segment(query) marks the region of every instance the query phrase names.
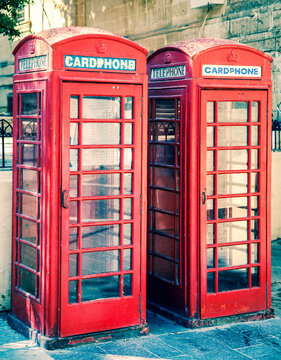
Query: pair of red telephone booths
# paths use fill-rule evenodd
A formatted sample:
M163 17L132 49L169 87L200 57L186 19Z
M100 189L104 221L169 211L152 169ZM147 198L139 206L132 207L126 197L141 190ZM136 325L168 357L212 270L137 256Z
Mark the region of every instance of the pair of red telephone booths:
M189 325L194 325L224 316L253 313L258 317L270 316L270 158L271 102L270 57L258 51L230 41L203 39L184 41L158 50L149 56L146 68L146 50L133 42L111 33L90 28L71 27L51 30L24 38L15 48L14 105L13 229L12 282L12 305L10 323L22 331L37 330L37 340L50 348L59 339L69 345L79 341L79 336L95 332L95 339L114 329L146 330L146 292L151 306Z

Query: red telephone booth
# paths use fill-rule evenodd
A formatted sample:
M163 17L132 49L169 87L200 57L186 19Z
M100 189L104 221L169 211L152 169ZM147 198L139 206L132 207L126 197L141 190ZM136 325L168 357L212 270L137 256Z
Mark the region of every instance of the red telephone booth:
M38 331L40 341L45 343L50 337L49 348L54 338L69 338L63 342L71 344L78 340L71 336L122 328L143 329L146 323L146 200L147 158L146 148L147 140L146 109L147 99L146 50L133 42L108 32L90 28L71 27L51 30L25 37L15 48L14 105L13 231L12 311L10 319L14 326L30 327Z
M149 97L149 163L148 296L152 307L162 310L186 324L191 326L212 318L257 312L256 317L271 316L270 279L270 211L271 113L271 58L259 51L231 41L201 38L196 40L182 41L155 51L148 57Z

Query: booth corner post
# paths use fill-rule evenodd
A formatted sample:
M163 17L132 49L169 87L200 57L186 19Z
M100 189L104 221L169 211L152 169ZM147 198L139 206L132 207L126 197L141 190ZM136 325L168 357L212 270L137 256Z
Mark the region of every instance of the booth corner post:
M221 321L272 317L270 286L270 235L271 113L271 57L257 50L228 40L202 38L178 42L157 50L148 57L149 111L149 158L148 170L149 176L148 221L148 305L187 326L211 325Z
M147 119L145 111L147 100L146 49L120 36L94 28L70 27L50 30L25 37L15 48L14 105L13 221L12 230L12 298L10 324L28 335L32 334L41 345L47 347L72 345L87 337L92 340L120 336L126 330L136 332L146 332L146 214L140 210L146 209L147 149Z

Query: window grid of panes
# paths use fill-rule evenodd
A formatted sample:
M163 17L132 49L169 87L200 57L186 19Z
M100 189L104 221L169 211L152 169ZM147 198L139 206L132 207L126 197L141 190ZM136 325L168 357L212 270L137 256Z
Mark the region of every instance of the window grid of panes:
M236 102L227 101L223 102L207 102L207 156L206 165L207 183L206 190L207 226L206 230L207 242L207 293L214 293L256 287L260 286L260 187L260 163L261 155L259 111L259 102Z
M41 262L40 241L41 195L41 135L42 129L41 92L23 92L18 94L17 131L17 138L16 142L17 150L17 158L16 165L17 169L16 210L16 259L15 263L16 273L16 288L39 301L40 297L40 268Z
M134 175L135 171L134 156L134 126L135 116L134 97L71 96L70 104L70 177L69 230L69 303L78 303L106 298L132 296L133 286L134 210Z
M180 98L162 98L150 99L149 106L149 210L148 259L148 271L149 275L162 280L173 284L176 286L181 286L180 265L180 245L179 241L180 235L180 129L181 107Z

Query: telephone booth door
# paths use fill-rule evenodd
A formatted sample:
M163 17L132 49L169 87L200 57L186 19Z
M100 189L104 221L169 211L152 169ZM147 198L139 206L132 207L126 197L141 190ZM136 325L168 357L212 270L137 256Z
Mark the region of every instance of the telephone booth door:
M201 315L202 319L261 310L267 308L266 273L266 233L267 229L266 208L266 165L267 152L266 136L262 135L267 133L267 91L221 90L201 90L201 113L200 176L201 198L200 218L201 290Z
M142 155L141 144L141 103L142 85L90 83L79 84L79 91L76 83L63 83L62 101L64 105L62 136L62 236L61 261L61 336L66 336L91 332L93 328L99 331L136 325L140 323L140 249L141 225L140 221L141 197L141 159Z

